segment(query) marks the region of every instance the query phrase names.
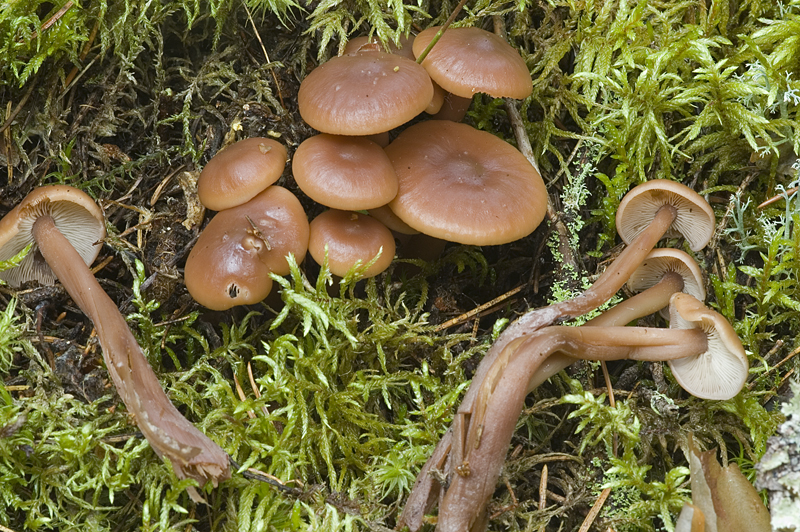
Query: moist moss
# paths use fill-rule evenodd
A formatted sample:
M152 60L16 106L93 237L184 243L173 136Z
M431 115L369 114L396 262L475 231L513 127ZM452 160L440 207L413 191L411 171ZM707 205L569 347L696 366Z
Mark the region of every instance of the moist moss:
M343 530L392 528L417 471L444 430L482 353L509 318L585 287L616 252L614 216L622 195L636 183L655 178L677 179L709 197L719 226L709 249L694 255L710 279L709 303L733 324L751 359L751 379L744 391L731 401L709 402L691 398L655 366L629 363L611 367L617 406L609 407L598 368L586 363L538 388L530 397L490 512L494 529L576 529L605 486L613 492L593 526L621 530L669 529L686 491L684 446L690 431L703 447L718 446L749 475L782 417L772 408L795 368L796 331L800 329L800 211L797 186L800 3L753 0L690 3L677 0L585 2L477 0L456 20L457 25L504 26L532 72L534 94L520 104L523 123L569 238L572 261L548 244L549 226L515 243L482 249L452 245L437 262L399 261L382 277L357 283L354 271L333 298L325 271L305 263L280 280L282 301L214 315L192 303L181 281L181 268L203 220L194 200L196 174L221 146L234 139L265 135L286 144L290 152L312 133L296 113L297 84L312 67L343 48L346 37L368 32L386 41L445 20L456 2L351 0L335 3L233 0L65 3L16 0L0 13L0 137L0 210L4 213L38 184L69 183L90 193L104 205L110 231L97 277L121 308L175 404L243 467L279 478L282 489L239 475L206 495L209 505L194 505L170 470L140 437L107 382L90 324L58 289L0 290L5 309L0 316L0 525L15 530L195 528L201 530ZM515 144L503 102L477 95L468 121ZM445 322L514 289L490 314ZM552 496L538 509L539 481L546 462ZM281 182L300 196L311 216L319 212L286 175Z

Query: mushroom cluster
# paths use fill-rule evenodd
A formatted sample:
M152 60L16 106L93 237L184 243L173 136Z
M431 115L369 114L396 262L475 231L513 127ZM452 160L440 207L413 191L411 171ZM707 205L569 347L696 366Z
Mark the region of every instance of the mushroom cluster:
M437 113L446 99L443 88L464 100L481 91L496 97L524 98L531 94L532 84L525 62L510 45L489 32L474 28L450 29L420 65L414 60L438 30L437 26L387 52L367 39L353 39L343 56L336 57L314 69L302 82L298 94L299 111L306 123L322 132L303 141L292 156L292 171L296 184L309 198L330 209L308 223L300 203L289 192L274 185L283 172L287 150L272 139L255 138L239 141L217 153L204 168L197 183L201 204L219 212L204 229L186 262L185 283L194 300L215 311L262 301L272 289L269 273L288 274L285 257L290 252L301 261L307 251L317 263L326 261L332 274L342 277L356 264L363 264L362 278L377 275L388 267L396 252L395 236L418 233L446 241L477 245L504 244L528 235L540 224L546 211L547 195L541 176L515 148L491 134L449 120L430 120L408 127L390 144L388 131L408 122L424 111ZM481 56L479 74L466 69L476 52Z
M380 241L382 263L388 265L395 250L389 229L402 234L419 233L462 244L489 245L508 243L530 234L543 221L548 197L541 177L522 154L501 139L461 123L445 120L422 121L407 128L382 150L384 140L372 141L424 112L436 113L445 99L442 87L460 98L469 98L478 91L497 97L526 98L533 90L529 71L516 50L495 35L477 28L449 29L420 65L408 53L419 56L439 28L426 30L390 53L364 39L351 41L343 56L336 57L312 71L302 82L298 96L299 111L307 123L322 133L303 142L295 153L291 168L298 186L312 199L339 212L328 211L312 222L309 253L320 263L327 251L331 272L343 276L356 257L364 263L374 257ZM358 254L351 243L336 235L362 235ZM371 266L366 275L376 275L380 269Z
M196 301L212 310L226 310L234 306L258 303L267 297L272 288L271 272L281 275L290 273L286 256L290 254L302 258L306 254L309 238L309 226L305 211L297 198L290 191L274 184L282 174L286 163L286 150L279 142L264 138L250 138L232 144L215 155L204 168L198 180L198 194L202 203L208 208L220 211L206 226L187 258L184 274L187 289Z
M722 400L734 397L743 388L750 366L739 338L725 318L703 305L705 293L699 269L689 255L677 249L652 249L662 237L683 237L694 252L703 248L713 235L714 213L705 200L687 187L670 181L654 180L634 188L624 197L617 214L617 229L627 246L591 287L577 298L530 312L501 334L482 361L449 429L421 471L400 520L414 532L422 526L422 518L439 500L437 531L484 531L488 519L486 509L493 492L526 395L539 384L577 359L608 360L626 359L668 362L675 380L688 392L700 398ZM559 321L588 313L611 298L625 284L637 294L579 327L552 326ZM668 309L669 330L627 326L628 322ZM445 475L434 475L434 468Z

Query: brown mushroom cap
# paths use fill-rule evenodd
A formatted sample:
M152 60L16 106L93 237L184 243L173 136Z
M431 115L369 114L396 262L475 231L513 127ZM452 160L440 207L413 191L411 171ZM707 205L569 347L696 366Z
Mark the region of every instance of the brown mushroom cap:
M272 286L271 272L281 275L289 274L289 268L285 256L291 253L300 260L304 257L307 249L309 230L306 215L300 203L292 193L282 187L272 186L245 204L219 212L205 228L187 259L184 276L187 288L195 300L212 310L225 310L237 305L253 304L262 301L269 293Z
M407 122L425 110L433 96L433 88L429 76L421 66L402 56L380 52L365 52L333 58L312 71L302 82L298 94L298 105L302 117L310 126L324 133L344 135L369 135L388 131Z
M744 349L733 328L723 316L709 309L693 296L683 293L677 293L670 299L670 329L702 329L708 337L708 349L704 354L669 361L674 377L683 388L693 395L705 399L725 400L736 396L742 388L748 375L749 363Z
M529 235L541 222L546 212L547 194L541 177L524 156L511 145L492 135L463 124L446 121L427 121L411 126L403 132L385 149L398 175L399 193L389 205L393 212L408 225L421 232L445 240L474 245L493 245L507 243Z
M87 265L92 263L101 249L100 241L106 236L103 212L90 196L78 189L64 185L38 187L0 221L0 261L5 261L21 252L26 246L33 243L32 226L38 216L44 213L50 214L54 220L57 229L68 239ZM0 273L1 278L14 288L30 280L36 280L43 284L54 284L57 278L38 252L35 244L18 267Z
M659 208L664 205L671 205L676 209L677 215L669 230L664 234L666 238L684 237L693 251L701 250L711 239L715 226L715 216L713 210L703 197L681 183L659 179L640 184L626 194L618 208L616 218L617 231L624 242L629 245L640 232L649 226Z
M292 171L298 186L312 199L321 204L332 208L346 210L361 210L375 208L386 204L396 196L398 187L397 177L388 156L380 146L366 138L321 134L304 140L296 150L292 163Z
M532 82L529 70L517 50L495 34L473 27L448 28L423 61L422 65L428 72L431 78L445 90L464 98L470 98L477 92L486 93L493 97L526 98L532 94ZM418 57L429 44L441 27L437 26L426 29L417 36L413 44L414 55Z
M239 141L218 152L205 166L198 179L198 195L201 202L208 209L219 211L245 203L277 181L283 173L287 157L286 148L275 140L255 137Z
M357 213L338 210L329 210L316 217L310 225L309 253L320 265L324 261L327 247L328 263L331 273L343 278L351 268L358 263L365 264L374 259L380 252L380 257L363 273L363 277L373 277L386 270L393 260L395 252L395 241L389 229L372 217Z

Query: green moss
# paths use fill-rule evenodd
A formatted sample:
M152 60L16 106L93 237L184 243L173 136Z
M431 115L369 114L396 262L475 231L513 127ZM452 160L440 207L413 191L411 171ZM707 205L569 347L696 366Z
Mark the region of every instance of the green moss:
M575 383L557 377L533 393L505 470L517 502L501 487L492 508L494 529L577 527L603 486L612 486L612 498L595 526L627 530L667 529L686 493L683 447L688 432L748 467L759 458L780 417L764 408L797 363L794 357L775 370L775 363L796 348L800 319L797 165L800 88L800 1L755 0L492 1L469 2L456 24L488 26L496 13L531 70L535 92L519 108L552 198L560 209L577 262L564 268L544 229L519 243L484 249L454 246L438 262L403 261L388 275L356 284L357 272L328 295L330 278L308 265L277 281L284 306L276 312L264 306L210 317L191 303L180 281L181 258L199 226L191 202L196 172L225 142L246 136L276 136L292 149L312 133L296 114L297 81L318 62L336 53L352 35L372 34L387 42L446 18L456 2L359 0L308 2L281 0L232 1L76 2L72 4L17 0L0 7L0 152L3 210L39 183L69 183L88 191L105 205L112 261L98 275L123 310L174 402L242 466L274 475L298 491L282 490L239 476L205 492L209 506L192 504L168 466L154 455L114 397L88 397L75 382L89 383L98 359L89 324L72 311L59 323L37 292L7 296L0 322L0 524L15 530L168 529L190 525L203 530L350 530L393 525L416 472L448 424L480 356L501 327L527 308L570 297L589 283L615 251L615 211L624 192L640 181L661 177L683 181L711 198L720 226L711 248L694 255L709 276L710 303L733 323L752 361L750 386L732 401L713 403L687 398L667 373L663 384L632 363L616 369L637 371L639 387L610 408L596 386L599 370L586 364ZM468 119L475 125L514 143L502 101L478 96ZM491 316L445 332L435 326L519 286L524 289ZM538 483L543 461L550 465L551 486L565 501L538 511ZM66 375L49 367L47 345L58 359L72 348L82 365ZM669 412L652 409L647 393L673 404ZM52 293L58 312L69 308L63 295ZM775 194L780 200L759 211L753 208ZM260 399L248 382L251 368ZM621 454L612 455L615 434Z

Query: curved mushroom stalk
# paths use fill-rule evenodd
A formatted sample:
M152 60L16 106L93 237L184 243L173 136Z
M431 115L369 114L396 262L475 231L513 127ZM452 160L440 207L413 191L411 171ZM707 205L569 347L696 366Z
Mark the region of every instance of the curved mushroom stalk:
M502 369L480 387L474 407L468 412L459 411L454 422L454 435L450 456L450 469L455 471L440 503L437 531L449 531L482 530L485 519L485 509L495 488L517 421L522 410L530 379L544 359L559 350L573 357L595 360L666 360L696 355L707 350L706 334L698 330L676 330L630 327L572 327L554 326L509 343L498 360L503 360ZM672 336L671 332L681 332L680 337ZM460 433L466 436L462 439L454 436ZM465 425L461 429L455 425L459 422Z
M51 216L43 214L33 223L33 234L41 253L76 304L92 321L96 329L108 370L120 396L128 409L135 417L138 426L158 455L169 459L177 476L182 479L194 478L202 486L209 482L216 486L218 482L230 478L229 457L221 448L187 420L169 400L118 308L101 287L90 270L69 242L56 227ZM202 500L194 489L188 491L194 500Z
M651 287L619 303L607 311L587 322L584 326L603 327L624 326L633 321L657 312L669 304L670 297L684 288L684 279L676 273L668 273L663 276L661 280ZM529 393L557 373L574 363L575 359L563 353L555 353L544 361L537 372L532 376L528 386Z

